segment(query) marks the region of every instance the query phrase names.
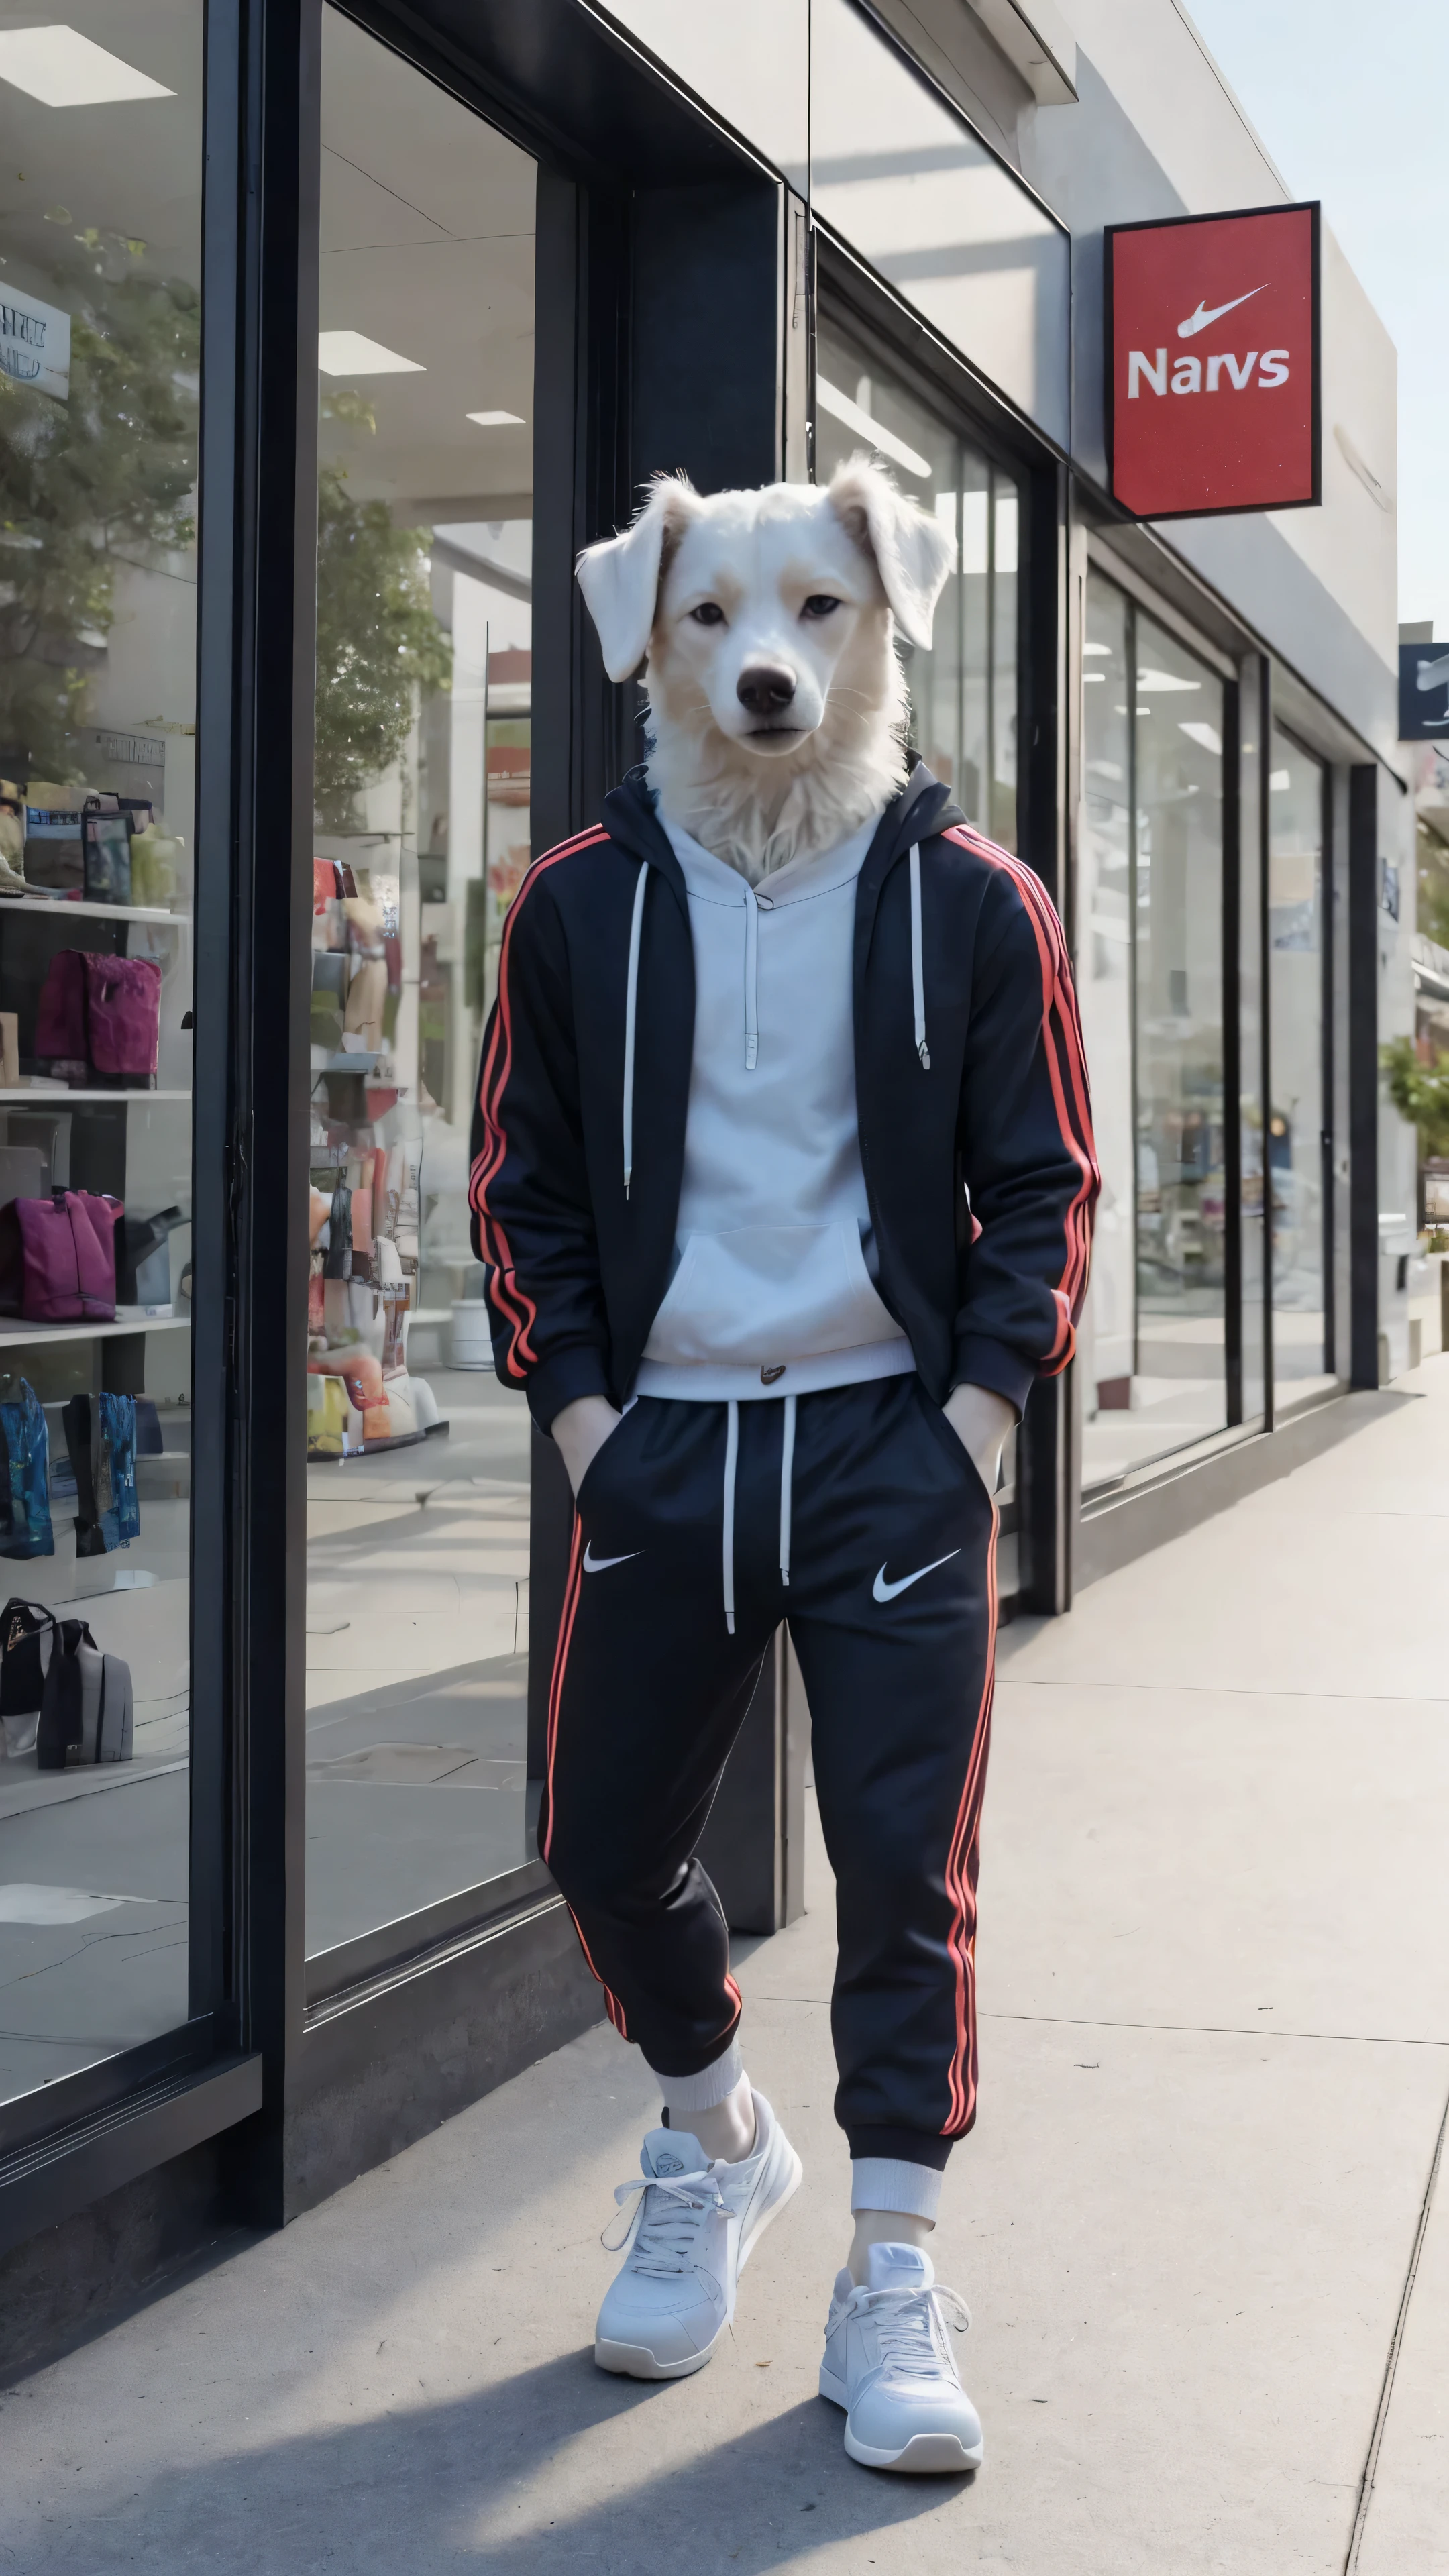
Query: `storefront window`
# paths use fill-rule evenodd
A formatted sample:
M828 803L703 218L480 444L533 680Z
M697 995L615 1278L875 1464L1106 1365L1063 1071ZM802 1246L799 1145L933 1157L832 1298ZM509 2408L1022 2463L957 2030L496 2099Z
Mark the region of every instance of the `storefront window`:
M525 1864L525 1670L530 1434L525 1404L493 1377L480 1270L469 1247L468 1124L503 920L530 856L534 164L524 154L331 8L324 12L319 383L320 430L311 1081L311 1273L308 1310L308 1957L344 1963L349 1946Z
M1088 591L1088 630L1084 646L1083 827L1079 856L1077 980L1102 1184L1095 1224L1089 1293L1079 1334L1079 1369L1083 1382L1085 1487L1121 1472L1127 1461L1136 1332L1132 962L1132 726L1128 688L1128 603L1121 591L1093 579Z
M1084 1486L1089 1491L1226 1423L1222 941L1223 903L1223 685L1207 667L1110 584L1094 574L1089 581L1084 664L1084 836L1078 973L1104 1183L1082 1355L1084 1382Z
M34 10L0 5L0 560L0 1555L9 1560L0 1642L0 2100L26 2093L184 2023L188 2011L191 1053L202 43L201 0L156 13L77 0L64 25L34 25Z
M1015 480L925 407L867 348L826 318L819 326L815 396L816 479L825 483L838 465L863 452L887 467L901 490L936 516L952 537L953 565L937 606L930 651L898 643L909 686L912 748L949 789L971 822L1012 853L1017 847L1018 546L1019 494ZM1016 1582L1016 1435L1013 1430L1002 1454L1002 1591L1009 1594Z
M1331 1355L1326 1352L1325 1246L1324 969L1324 850L1325 772L1321 764L1275 727L1269 781L1269 932L1272 1093L1268 1124L1268 1161L1272 1217L1273 1344L1275 1409L1314 1389L1332 1384Z
M915 747L931 771L950 787L968 819L1011 852L1017 848L1018 490L1016 481L938 419L868 352L827 320L818 337L816 395L816 474L821 482L853 454L873 453L907 494L934 514L951 536L955 563L937 608L931 651L900 645L910 687Z

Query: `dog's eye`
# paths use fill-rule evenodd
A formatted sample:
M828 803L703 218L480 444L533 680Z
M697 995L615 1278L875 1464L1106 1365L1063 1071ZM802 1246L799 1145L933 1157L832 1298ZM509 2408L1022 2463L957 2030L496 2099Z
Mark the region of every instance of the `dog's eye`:
M818 594L807 597L803 605L802 615L812 619L822 619L832 613L841 604L837 598L831 595Z
M724 612L716 602L704 601L688 612L694 621L704 626L714 626L724 622Z

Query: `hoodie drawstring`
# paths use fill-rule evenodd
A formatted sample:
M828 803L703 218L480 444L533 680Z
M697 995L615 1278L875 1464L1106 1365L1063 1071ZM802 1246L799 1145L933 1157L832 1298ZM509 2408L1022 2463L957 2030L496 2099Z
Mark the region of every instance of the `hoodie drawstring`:
M637 1017L638 978L644 903L649 873L648 863L641 863L633 901L627 971L623 1087L623 1183L625 1198L629 1197L632 1172L633 1133L633 1110Z
M759 905L753 888L746 882L743 887L746 913L745 938L745 985L744 998L745 1020L745 1069L752 1070L757 1066L759 1042L758 1009L758 925Z
M788 1589L790 1575L792 1487L793 1458L795 1442L797 1397L790 1395L783 1399L779 1550L779 1567L782 1586Z
M920 846L912 845L909 856L912 979L915 1051L923 1070L930 1070L930 1056L927 1041L925 1009L920 861Z

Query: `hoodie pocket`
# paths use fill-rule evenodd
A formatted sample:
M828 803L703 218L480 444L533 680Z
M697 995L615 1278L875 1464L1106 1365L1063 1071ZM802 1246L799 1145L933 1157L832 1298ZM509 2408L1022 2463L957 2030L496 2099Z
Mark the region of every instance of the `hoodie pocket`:
M691 1234L645 1346L645 1357L668 1364L768 1366L900 1337L900 1328L878 1295L866 1268L857 1224L844 1222L812 1227L750 1226L718 1234Z

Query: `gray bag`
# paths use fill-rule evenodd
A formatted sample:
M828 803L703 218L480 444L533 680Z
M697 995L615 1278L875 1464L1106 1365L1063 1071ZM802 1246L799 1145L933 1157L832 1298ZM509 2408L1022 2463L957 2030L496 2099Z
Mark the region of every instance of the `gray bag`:
M76 1650L81 1674L81 1744L68 1748L69 1764L118 1762L132 1759L134 1711L132 1678L129 1665L117 1656L105 1654L83 1639Z
M133 1692L130 1668L123 1660L98 1650L84 1621L70 1618L54 1622L35 1743L37 1767L43 1771L132 1759Z

